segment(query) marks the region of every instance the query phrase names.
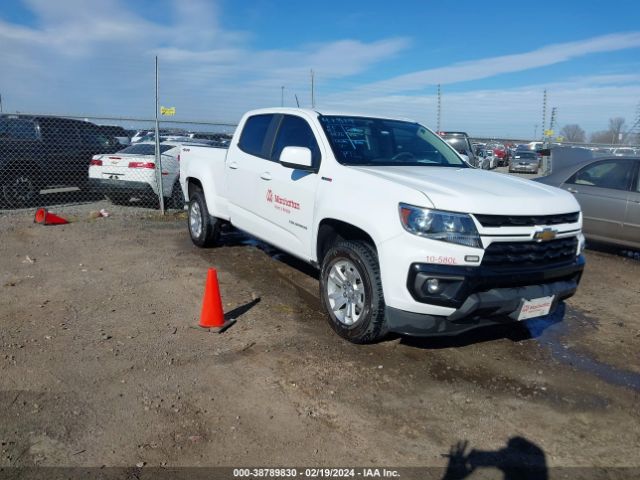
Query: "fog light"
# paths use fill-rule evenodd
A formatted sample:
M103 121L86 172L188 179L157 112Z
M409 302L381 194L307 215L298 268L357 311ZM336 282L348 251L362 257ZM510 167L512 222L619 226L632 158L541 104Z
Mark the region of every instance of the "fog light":
M440 290L440 286L439 281L438 279L431 278L426 281L428 292L432 294L436 293Z

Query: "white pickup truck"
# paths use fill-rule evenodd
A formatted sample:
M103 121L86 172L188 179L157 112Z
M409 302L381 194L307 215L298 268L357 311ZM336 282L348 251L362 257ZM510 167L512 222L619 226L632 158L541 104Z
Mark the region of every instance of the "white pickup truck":
M406 120L274 107L245 113L228 148L184 146L181 153L180 182L189 205L188 226L193 243L201 247L214 246L219 239L222 224L227 223L320 268L320 296L331 326L339 335L355 343L375 342L390 332L419 336L455 334L480 326L521 320L551 314L563 300L575 294L584 266L581 208L571 194L539 183L473 168L438 135L417 123Z

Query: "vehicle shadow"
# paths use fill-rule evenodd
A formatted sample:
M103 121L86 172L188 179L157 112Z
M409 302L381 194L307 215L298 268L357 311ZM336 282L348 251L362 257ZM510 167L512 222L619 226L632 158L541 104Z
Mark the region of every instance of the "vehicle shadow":
M546 329L560 322L564 319L566 309L565 304L560 304L553 314L520 322L511 322L503 324L481 327L460 334L448 336L417 337L397 336L393 338L400 338L400 343L417 348L434 350L438 349L455 348L502 339L506 339L516 342L537 338L541 336Z
M625 247L619 246L596 242L589 240L586 246L588 250L612 255L616 256L620 256L631 259L640 260L640 251L629 247Z
M547 480L549 475L545 453L542 448L533 442L521 436L516 436L509 439L505 447L494 451L486 451L475 449L469 449L468 441L461 441L452 446L449 453L442 455L449 459L445 473L441 480L461 480L467 478L479 469L494 469L502 472L504 480Z
M315 267L272 246L260 240L253 237L246 233L233 228L223 232L220 241L220 246L224 247L247 246L252 246L259 249L270 257L317 280L319 279L319 271Z

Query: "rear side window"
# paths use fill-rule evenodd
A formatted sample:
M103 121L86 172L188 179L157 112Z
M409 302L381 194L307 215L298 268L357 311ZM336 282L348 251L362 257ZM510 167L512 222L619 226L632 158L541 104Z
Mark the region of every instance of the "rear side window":
M250 117L245 123L239 143L240 149L249 154L262 157L266 156L264 145L271 122L273 118L273 114L266 114L264 115L258 115Z
M315 168L319 165L321 156L319 147L312 131L307 121L300 117L289 115L285 115L282 120L276 138L273 151L272 160L279 161L280 156L284 148L289 146L306 147L312 152L312 161Z
M0 139L25 140L36 140L38 136L36 126L34 122L26 119L13 118L7 118L3 119L0 119Z
M608 161L604 161L589 165L583 168L570 178L567 183L579 185L585 185L618 190L629 190L630 185L633 172L633 162L629 160L612 160Z

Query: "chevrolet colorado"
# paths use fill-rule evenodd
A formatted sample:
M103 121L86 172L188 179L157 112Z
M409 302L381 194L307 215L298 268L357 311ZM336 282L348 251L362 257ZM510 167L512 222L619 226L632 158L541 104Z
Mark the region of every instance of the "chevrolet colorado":
M580 207L571 194L539 183L473 168L445 140L414 121L300 109L276 108L246 112L227 148L190 146L181 148L180 183L188 205L188 230L195 246L215 246L225 222L312 264L320 269L320 297L330 324L337 334L357 344L378 341L389 332L421 336L455 334L484 325L524 320L552 313L561 302L575 293L584 266Z

